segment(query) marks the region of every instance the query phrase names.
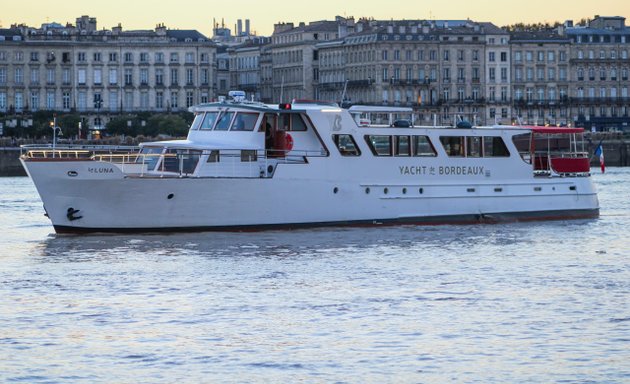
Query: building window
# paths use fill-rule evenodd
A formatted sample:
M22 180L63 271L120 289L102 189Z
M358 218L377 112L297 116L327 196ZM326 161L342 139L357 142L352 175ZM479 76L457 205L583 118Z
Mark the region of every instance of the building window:
M78 52L77 55L77 61L80 62L86 62L86 53L84 52Z
M118 91L114 90L113 90L109 92L109 110L112 111L116 111L118 108Z
M94 85L101 85L102 83L102 70L99 68L95 68L94 71L93 75L94 77Z
M96 52L94 53L93 54L93 61L96 62L101 62L101 54L100 52Z
M50 110L54 110L55 108L55 92L53 91L47 91L46 106L47 109Z
M155 81L156 85L163 85L164 83L164 74L163 69L156 69L155 72Z
M32 111L37 111L39 108L39 91L32 91L30 94L30 107Z
M192 91L188 91L187 93L186 91L186 107L189 108L193 106L194 104L194 94Z
M0 92L0 111L5 112L6 112L7 108L7 96L5 92Z
M164 99L163 92L159 91L157 92L156 93L156 108L161 110L162 108L163 110L163 103Z
M15 108L17 112L22 112L24 106L23 97L23 93L21 92L16 92L15 95Z
M178 69L171 69L171 85L178 85L179 81L179 73Z
M18 84L23 84L24 80L23 71L23 69L18 67L19 68L15 68L15 83Z
M134 101L133 98L133 93L131 92L125 92L124 99L125 97L124 103L124 107L126 111L131 111L133 108Z
M86 69L79 69L78 72L78 84L81 85L85 85L86 83Z
M78 94L78 110L81 111L85 111L87 108L87 96L85 91L79 91Z
M164 63L164 53L160 52L156 52L158 53L155 53L155 63Z
M194 72L192 68L188 68L187 70L186 68L186 84L189 85L193 85L194 79Z
M31 52L30 55L30 61L36 62L39 61L39 52Z
M39 69L36 68L32 68L30 72L30 80L31 84L39 84Z
M172 109L178 109L178 99L179 97L178 92L171 92L170 105Z
M126 86L130 86L133 85L133 74L132 69L128 68L124 70L124 81Z
M125 52L124 55L124 62L127 63L132 63L133 61L133 53L129 52Z
M118 60L117 53L115 52L110 52L109 55L109 61L112 62L117 62Z
M140 93L140 106L141 110L145 111L149 110L149 93L145 91Z
M185 63L188 64L194 64L195 62L194 57L194 53L192 52L186 52L185 55Z
M141 52L140 55L140 63L144 63L145 64L149 62L149 54L146 52Z
M148 85L149 72L147 68L141 68L140 71L140 84L143 85Z
M208 85L209 83L209 70L207 69L202 69L201 72L201 78L200 80L202 85ZM315 80L317 80L317 76L315 76Z
M489 52L489 56L488 58L489 62L495 62L495 52Z
M179 54L177 52L174 52L170 53L170 61L171 63L175 63L179 62Z
M64 92L62 95L63 109L65 110L69 110L71 107L71 97L70 92Z
M117 68L110 68L109 73L109 84L112 85L116 85L117 83Z

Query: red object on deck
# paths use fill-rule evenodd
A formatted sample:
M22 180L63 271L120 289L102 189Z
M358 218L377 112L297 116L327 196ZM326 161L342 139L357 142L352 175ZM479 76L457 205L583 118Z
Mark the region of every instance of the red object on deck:
M530 129L534 132L532 133L545 134L570 134L583 133L585 129L581 128L577 128L573 127L571 128L567 127L543 126L519 126L523 128Z
M579 173L590 172L590 163L588 158L584 157L578 158L551 158L551 165L554 170L559 173Z

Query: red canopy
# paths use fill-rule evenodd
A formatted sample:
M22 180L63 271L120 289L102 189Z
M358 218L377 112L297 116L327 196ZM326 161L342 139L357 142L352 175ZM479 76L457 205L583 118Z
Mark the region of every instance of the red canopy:
M568 134L583 133L585 129L574 127L567 127L545 126L519 126L523 128L530 129L534 132L532 133L547 134Z

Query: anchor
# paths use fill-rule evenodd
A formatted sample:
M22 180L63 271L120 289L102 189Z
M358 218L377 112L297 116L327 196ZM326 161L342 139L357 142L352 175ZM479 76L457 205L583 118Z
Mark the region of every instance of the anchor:
M80 210L70 207L67 211L67 217L70 221L74 221L82 218L82 216L76 216L76 214L80 212Z

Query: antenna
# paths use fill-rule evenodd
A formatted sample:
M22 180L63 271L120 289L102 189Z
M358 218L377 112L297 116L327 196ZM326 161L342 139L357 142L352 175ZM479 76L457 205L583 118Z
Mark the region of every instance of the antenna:
M343 90L341 100L340 105L343 109L343 102L345 99L347 88L347 86L349 81L350 80L346 79Z

